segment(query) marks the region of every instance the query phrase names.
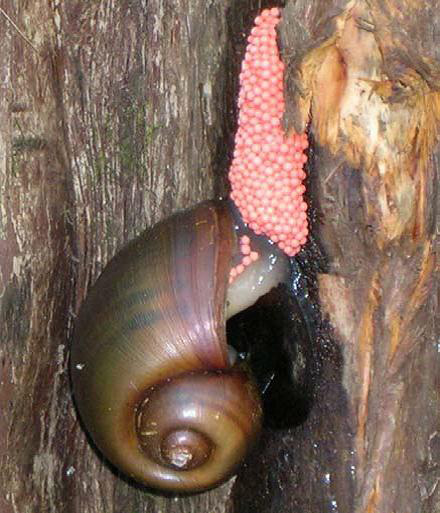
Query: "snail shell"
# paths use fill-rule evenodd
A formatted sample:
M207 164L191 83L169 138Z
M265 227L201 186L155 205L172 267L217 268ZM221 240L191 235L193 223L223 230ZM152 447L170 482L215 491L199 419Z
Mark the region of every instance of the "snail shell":
M71 373L74 398L82 420L100 451L117 467L131 477L151 487L174 492L200 491L215 486L229 477L255 442L260 430L262 414L258 392L249 374L229 357L225 330L226 316L246 306L286 277L289 267L287 259L264 239L256 242L262 255L258 269L247 272L241 282L228 286L229 270L237 258L238 236L244 228L230 202L210 201L172 216L144 233L126 246L108 265L90 292L80 311L71 352ZM236 300L244 288L250 291L249 298ZM259 283L246 285L245 281L253 274Z

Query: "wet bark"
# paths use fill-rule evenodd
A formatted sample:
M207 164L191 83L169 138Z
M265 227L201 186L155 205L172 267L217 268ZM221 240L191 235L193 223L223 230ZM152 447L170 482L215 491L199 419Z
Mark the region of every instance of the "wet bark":
M300 425L265 430L263 442L235 481L211 492L187 498L158 497L114 474L90 446L73 410L67 372L69 341L76 312L89 287L110 257L137 232L173 211L227 191L225 175L232 149L238 71L247 32L257 8L267 4L256 1L185 1L21 2L2 0L0 18L2 49L0 56L0 185L1 191L0 252L1 335L0 342L0 512L134 512L247 511L368 513L416 511L434 513L440 508L440 396L440 361L437 302L438 200L438 136L440 70L437 2L411 1L287 1L280 40L289 73L285 84L289 107L285 126L310 131L309 195L313 238L298 260L308 282L316 334L310 351L309 411Z

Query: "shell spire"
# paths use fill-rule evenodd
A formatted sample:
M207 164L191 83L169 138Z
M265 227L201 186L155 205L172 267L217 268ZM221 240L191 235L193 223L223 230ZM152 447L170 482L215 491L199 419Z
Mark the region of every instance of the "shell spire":
M280 22L280 10L276 8L263 10L255 20L255 24L248 38L248 43L240 75L239 109L238 130L236 135L233 161L229 173L232 190L231 197L238 208L245 223L257 234L264 234L280 247L289 256L294 256L306 242L308 233L307 205L303 198L305 187L302 183L306 176L303 167L307 159L304 151L308 146L307 135L292 133L286 136L282 127L282 118L284 111L283 79L284 65L280 58L277 43L276 25Z

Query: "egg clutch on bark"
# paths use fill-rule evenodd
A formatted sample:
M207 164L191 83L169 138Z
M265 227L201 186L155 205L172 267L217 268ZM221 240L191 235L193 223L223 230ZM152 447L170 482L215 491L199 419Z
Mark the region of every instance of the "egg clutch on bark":
M231 200L204 202L188 210L174 215L141 234L112 259L90 291L81 308L75 328L70 364L74 399L84 426L103 455L126 475L152 488L175 492L195 492L213 487L231 476L255 442L261 429L262 413L259 393L247 369L228 347L226 337L226 320L255 303L259 297L290 278L290 257L298 251L307 236L306 206L302 198L306 141L304 136L284 136L280 125L284 107L282 92L282 66L277 51L275 27L279 20L279 9L269 9L261 13L251 34L241 76L240 113L235 152L229 176L232 188Z

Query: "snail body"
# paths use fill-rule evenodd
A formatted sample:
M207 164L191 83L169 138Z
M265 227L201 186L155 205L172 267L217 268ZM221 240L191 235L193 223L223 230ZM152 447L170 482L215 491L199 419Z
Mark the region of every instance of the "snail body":
M264 238L253 235L246 229L232 203L227 201L209 201L162 221L127 245L110 262L91 290L81 309L75 329L71 355L71 373L74 398L83 423L101 452L118 468L132 478L153 488L176 492L192 492L211 488L231 476L257 438L260 430L262 415L259 394L247 370L231 356L226 339L226 319L255 302L258 297L289 277L289 260L279 249ZM239 239L242 234L249 234L261 257L231 283L230 271L240 258Z

